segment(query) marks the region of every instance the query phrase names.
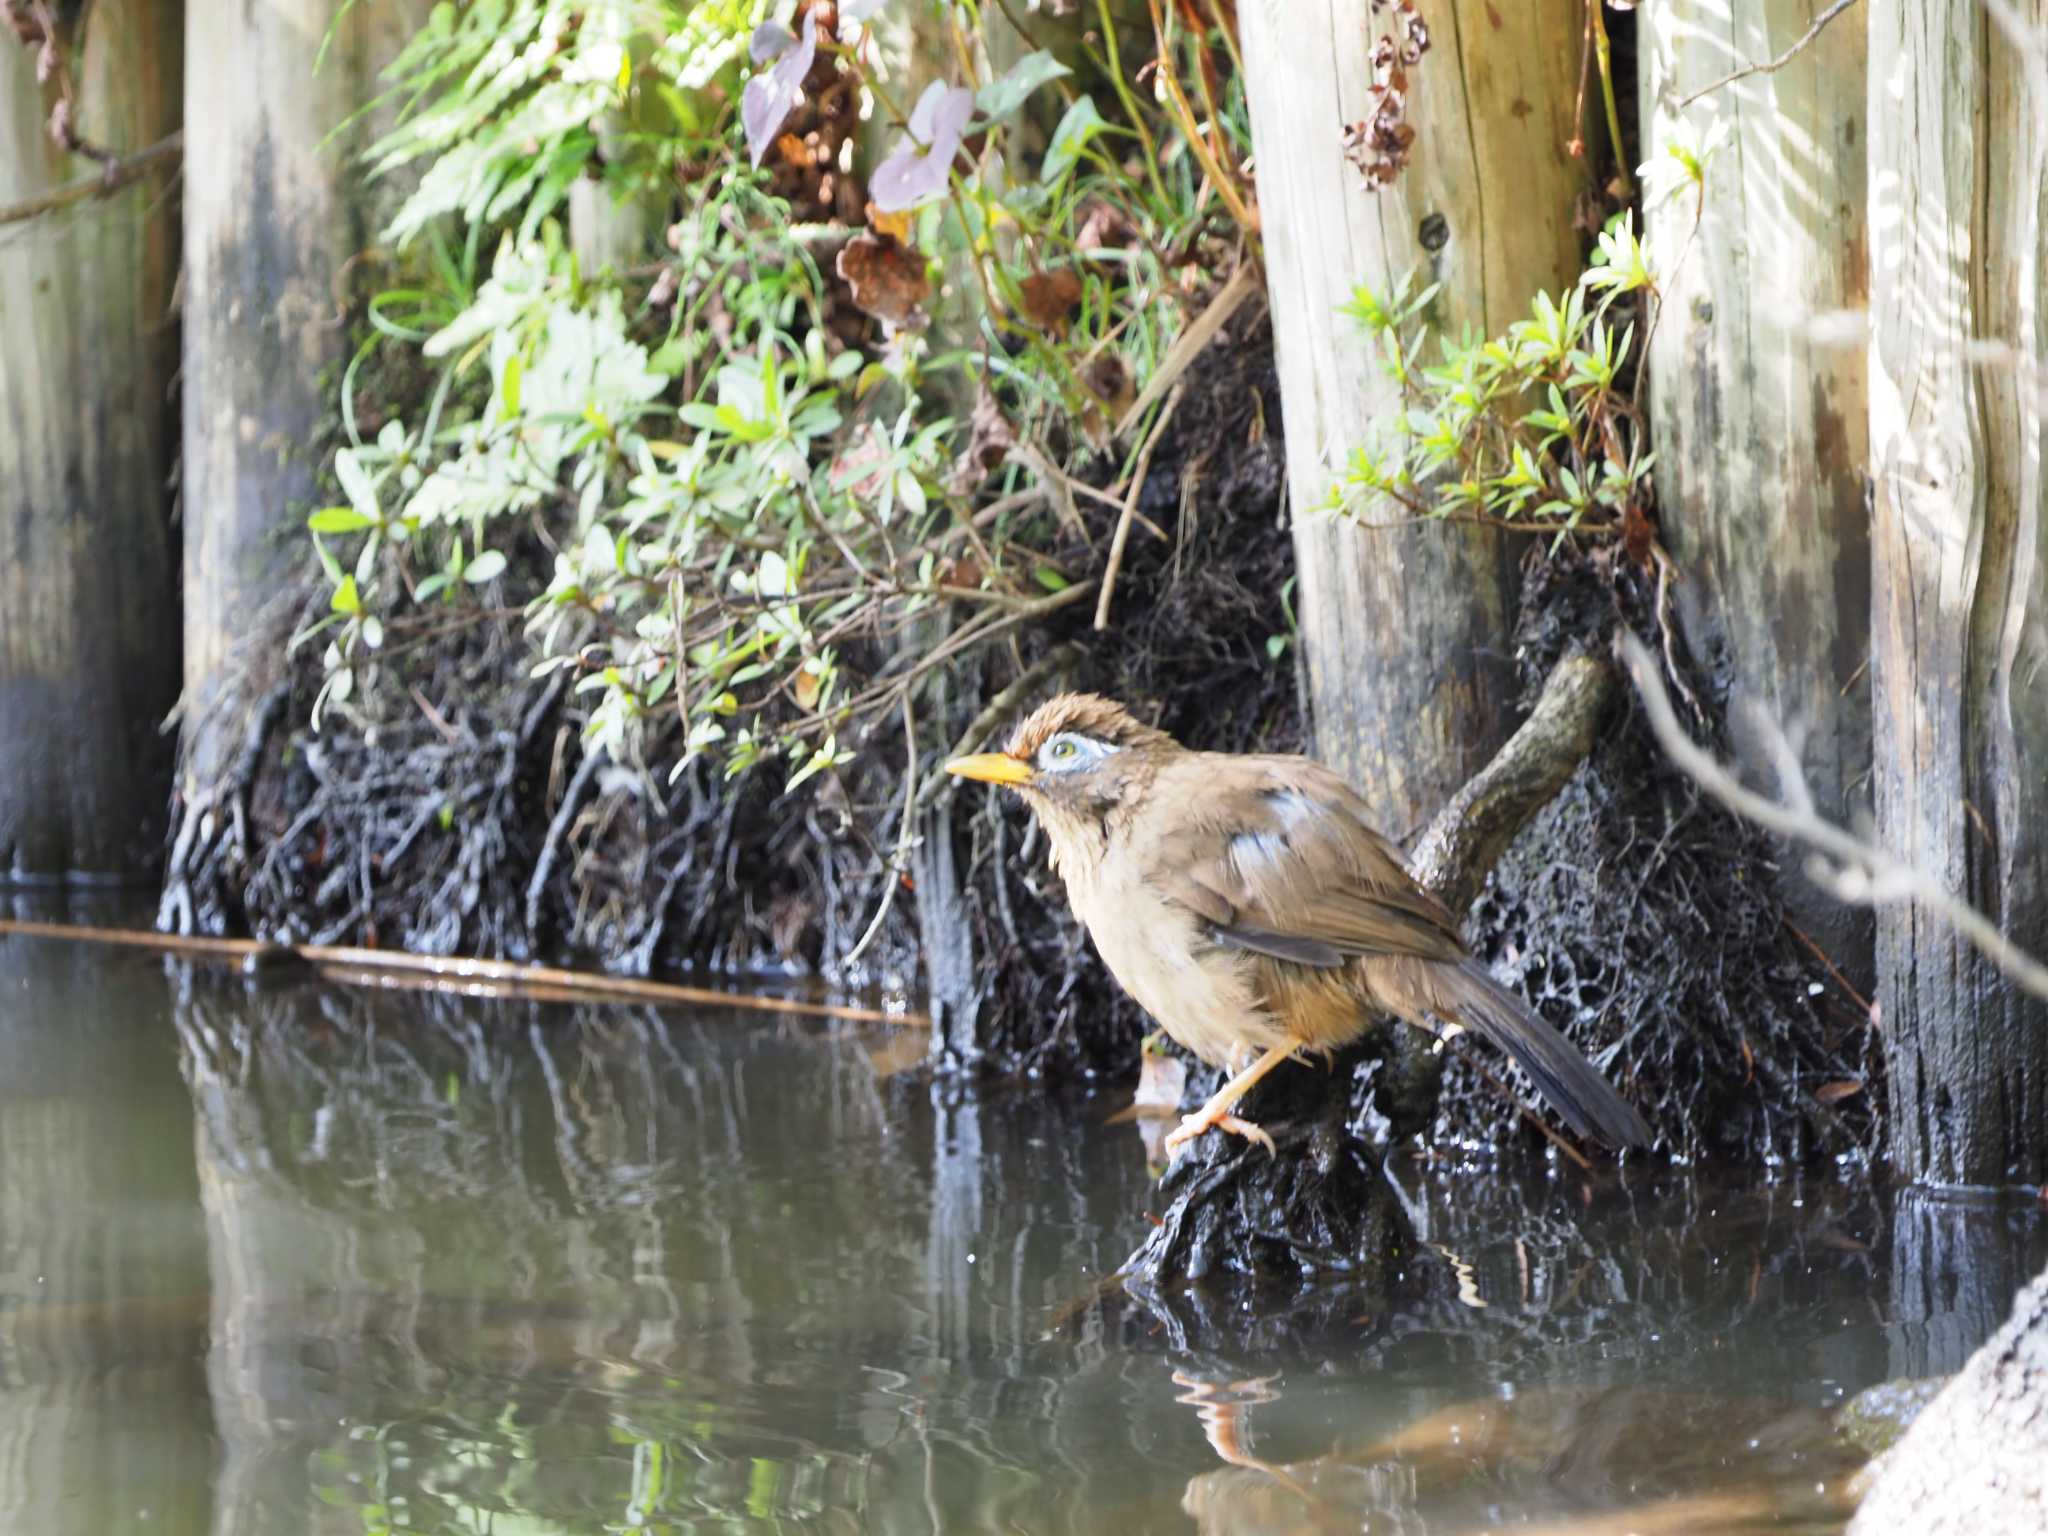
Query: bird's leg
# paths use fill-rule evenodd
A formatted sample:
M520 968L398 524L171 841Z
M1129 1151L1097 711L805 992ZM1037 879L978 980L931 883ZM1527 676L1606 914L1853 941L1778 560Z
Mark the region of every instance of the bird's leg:
M1277 1149L1271 1136L1259 1126L1240 1119L1231 1112L1235 1105L1257 1082L1294 1054L1296 1047L1290 1044L1270 1048L1260 1058L1228 1080L1198 1111L1183 1118L1181 1124L1165 1138L1164 1145L1169 1152L1213 1128L1242 1136L1265 1147L1269 1154L1276 1154Z

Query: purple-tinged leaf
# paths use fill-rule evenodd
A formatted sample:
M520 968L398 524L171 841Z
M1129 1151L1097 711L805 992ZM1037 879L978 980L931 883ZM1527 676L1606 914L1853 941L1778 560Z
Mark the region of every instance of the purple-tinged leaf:
M911 135L924 144L936 147L941 138L950 135L956 143L973 110L973 93L963 88L948 87L935 80L922 93L913 111L909 125Z
M806 13L801 38L793 47L784 42L773 68L748 80L743 93L741 114L753 166L757 169L781 126L801 98L801 86L815 59L817 27L815 13ZM754 34L750 49L757 60L774 55L775 38L763 36L772 29L786 40L789 35L782 29L767 23Z
M963 130L974 109L973 92L934 81L921 96L910 119L908 136L870 177L870 195L877 208L885 212L902 212L944 192Z
M761 24L751 36L749 50L750 61L757 66L778 58L796 44L796 36L774 21L768 21Z

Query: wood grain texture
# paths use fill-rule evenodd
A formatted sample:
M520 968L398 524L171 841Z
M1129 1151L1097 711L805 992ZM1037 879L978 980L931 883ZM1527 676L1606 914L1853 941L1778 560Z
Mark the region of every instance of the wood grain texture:
M176 623L169 480L174 454L170 392L177 360L175 160L106 198L65 207L10 228L0 246L0 706L0 880L141 874L154 862L170 768L158 726L177 698ZM179 9L158 0L104 0L87 11L67 53L84 137L121 155L146 148L177 128L180 114ZM0 48L0 203L26 199L93 173L93 162L57 147L45 129L55 93L36 82L35 54L7 38Z
M338 368L347 346L345 263L372 243L377 212L354 157L379 125L371 118L337 131L380 88L375 74L394 57L428 9L420 0L370 0L339 13L330 0L190 0L187 21L183 440L186 735L189 775L207 783L237 737L232 726L214 734L212 701L237 640L265 633L261 619L307 556L303 519L316 503L316 428L334 413Z
M2018 53L1972 0L1871 0L1870 21L1872 308L1870 440L1875 484L1873 533L1875 806L1881 841L1990 915L2023 948L2048 951L2048 674L2048 539L2042 519L2039 290L2045 111ZM2048 1005L2023 997L1934 915L1903 906L1879 913L1875 962L1892 1094L1892 1161L1907 1177L1932 1184L2038 1184L2048 1179ZM1979 337L2006 344L2020 361L1977 365L1971 354ZM2042 7L2032 0L2021 11L2037 27Z
M1435 45L1413 74L1409 118L1419 133L1410 164L1391 187L1371 193L1340 151L1343 125L1368 116L1370 9L1365 0L1249 0L1240 7L1267 269L1277 342L1299 577L1297 603L1318 754L1363 788L1380 825L1403 842L1489 757L1511 729L1511 671L1505 646L1514 608L1513 543L1492 530L1435 523L1373 530L1314 510L1370 421L1395 404L1363 338L1335 312L1360 283L1388 289L1408 272L1443 285L1430 318L1448 332L1496 331L1525 314L1536 289L1558 289L1576 278L1577 254L1569 220L1583 170L1568 157L1582 28L1578 0L1462 1L1427 7ZM1393 522L1400 508L1369 508L1366 521Z
M1637 12L1643 160L1656 163L1679 134L1697 140L1700 124L1718 119L1729 136L1709 168L1705 204L1684 193L1647 213L1648 235L1675 252L1699 224L1685 259L1669 277L1650 356L1650 404L1663 535L1683 571L1678 607L1687 641L1719 684L1754 699L1803 746L1802 765L1819 811L1835 821L1868 804L1870 556L1865 484L1868 416L1865 349L1859 331L1815 319L1867 308L1865 14L1860 6L1840 16L1780 70L1736 80L1682 113L1678 101L1754 61L1776 59L1805 33L1828 0L1652 0ZM1806 883L1792 861L1789 894L1798 919L1860 985L1868 985L1872 922ZM1728 719L1744 770L1766 789L1775 788L1767 754L1738 709Z

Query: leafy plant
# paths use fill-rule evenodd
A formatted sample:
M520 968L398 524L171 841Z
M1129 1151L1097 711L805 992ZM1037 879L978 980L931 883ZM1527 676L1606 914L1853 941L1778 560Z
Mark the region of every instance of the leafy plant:
M1401 403L1381 419L1375 439L1356 448L1329 493L1328 507L1356 514L1383 497L1415 516L1490 521L1558 535L1646 535L1654 454L1647 451L1645 423L1635 398L1648 331L1657 323L1659 273L1685 254L1655 251L1638 235L1632 210L1610 219L1579 282L1560 297L1538 292L1529 316L1495 338L1432 336L1427 317L1437 290L1405 282L1389 295L1361 287L1340 312L1363 329ZM1709 122L1697 137L1679 136L1658 163L1640 167L1655 202L1689 189L1697 195L1722 134Z
M1560 300L1539 292L1529 316L1496 339L1438 340L1438 361L1426 362L1428 332L1422 318L1436 289L1400 290L1386 297L1361 288L1342 310L1373 339L1382 371L1399 386L1403 406L1388 415L1380 445L1358 447L1331 492L1331 506L1354 509L1371 495L1388 497L1415 515L1493 520L1564 533L1619 533L1624 514L1644 497L1655 456L1643 450L1642 422L1622 373L1636 336L1633 323L1611 324L1605 304L1588 301L1593 284L1583 281ZM1643 288L1638 269L1601 268L1587 274L1610 278L1607 301Z
M325 637L327 676L316 713L364 715L393 656L518 601L539 674L570 673L592 746L643 764L657 733L675 768L707 752L734 773L775 758L792 786L847 761L853 723L903 704L936 665L1086 593L1054 550L1072 494L1064 461L1111 444L1117 418L1167 353L1205 272L1235 261L1245 192L1237 183L1244 129L1241 93L1200 83L1207 116L1144 108L1130 89L1107 13L1081 75L1040 47L993 75L971 32L995 24L971 7L934 7L958 71L907 102L870 22L878 0L814 7L473 0L439 6L391 72L401 120L371 154L374 175L419 174L385 234L420 267L371 305L372 332L344 382L338 501L308 521L331 588L330 611L301 638ZM655 207L665 239L624 271L584 272L559 227L567 191L582 176ZM430 398L363 408L372 359L395 350L435 380ZM839 213L864 155L850 103L864 97L884 116L865 227ZM1214 45L1158 17L1162 75ZM1106 81L1116 106L1106 115L1082 80Z

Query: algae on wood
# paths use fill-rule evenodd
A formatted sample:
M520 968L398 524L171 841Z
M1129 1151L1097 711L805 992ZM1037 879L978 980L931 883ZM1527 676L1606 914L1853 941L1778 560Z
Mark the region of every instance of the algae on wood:
M1870 580L1866 360L1859 333L1838 321L1868 303L1863 8L1843 12L1780 69L1732 80L1688 107L1684 100L1754 62L1779 58L1807 31L1828 0L1760 0L1732 15L1723 0L1663 0L1637 12L1643 160L1655 166L1673 142L1696 143L1714 122L1728 135L1707 169L1704 204L1688 189L1646 211L1648 238L1685 259L1669 267L1649 358L1649 408L1656 450L1661 532L1680 569L1677 609L1686 638L1716 680L1756 701L1805 744L1801 762L1819 812L1837 822L1868 804ZM1868 984L1870 917L1803 882L1794 859L1786 896L1798 919L1860 987ZM1775 788L1769 751L1734 710L1727 722L1746 771Z
M1988 914L2022 949L2048 950L2048 521L2042 517L2041 220L2047 101L2038 72L1974 0L1870 0L1869 108L1871 173L1870 450L1874 480L1872 669L1878 841ZM2021 994L1939 916L1912 905L1881 907L1876 928L1877 995L1890 1080L1893 1166L1914 1181L1976 1185L2048 1183L2048 1003Z
M224 683L272 638L292 577L307 559L303 518L316 504L319 428L332 413L339 371L349 345L349 266L375 239L375 212L354 155L375 128L355 113L379 94L378 70L396 56L427 8L422 2L337 8L327 0L258 0L246 6L191 0L187 13L183 391L185 794L203 797L242 744L239 712L219 707Z
M108 197L79 201L6 229L0 249L0 695L0 877L137 876L155 860L170 765L159 727L178 696L174 564L171 548L172 389L178 332L172 299L177 259L175 158ZM63 41L81 135L118 156L145 150L176 130L180 115L179 11L155 0L101 0ZM37 84L37 53L0 38L0 203L18 202L95 175L98 165L55 144L46 128L58 87Z

